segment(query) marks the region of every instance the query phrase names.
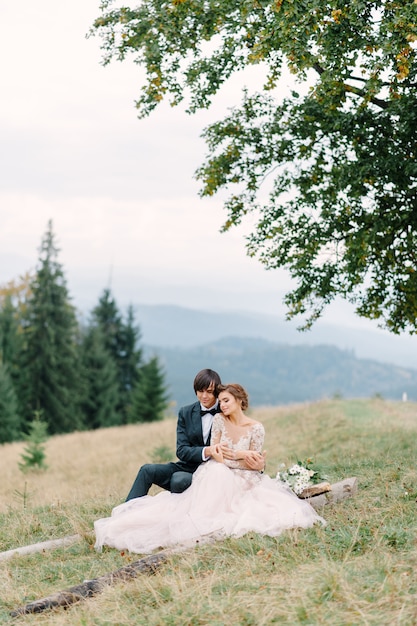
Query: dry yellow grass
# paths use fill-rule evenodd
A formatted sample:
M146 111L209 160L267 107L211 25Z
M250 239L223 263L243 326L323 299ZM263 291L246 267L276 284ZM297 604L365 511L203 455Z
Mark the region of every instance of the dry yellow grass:
M116 502L125 498L138 469L143 463L151 461L154 448L164 446L171 448L175 458L175 433L176 423L174 419L168 419L162 422L139 425L132 425L86 432L77 432L50 438L45 445L47 471L21 473L18 465L25 445L23 442L3 445L0 449L0 512L4 512L21 500L16 491L23 492L26 487L31 507L55 504L76 504L89 499L102 498Z

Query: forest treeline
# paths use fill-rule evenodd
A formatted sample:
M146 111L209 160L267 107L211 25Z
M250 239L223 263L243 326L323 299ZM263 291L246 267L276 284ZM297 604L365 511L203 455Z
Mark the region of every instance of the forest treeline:
M51 220L41 242L38 263L34 273L0 287L0 443L22 439L36 416L46 423L49 435L162 419L168 402L164 373L156 355L145 360L140 342L141 336L132 305L122 314L109 288L105 288L86 320L81 318L72 304L62 265L59 259Z

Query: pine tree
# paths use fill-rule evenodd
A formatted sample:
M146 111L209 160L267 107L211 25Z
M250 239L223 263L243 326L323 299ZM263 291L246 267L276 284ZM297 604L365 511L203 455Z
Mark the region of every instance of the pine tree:
M15 309L13 305L11 294L7 294L2 300L0 310L0 353L3 363L7 364L9 367L16 362L16 356L19 350L20 345L18 328L19 326Z
M16 395L12 381L6 366L0 360L0 444L18 440L21 436L21 422L18 410L18 404Z
M122 352L120 362L121 391L123 419L124 423L128 423L128 415L132 402L132 398L133 390L140 380L142 363L142 350L139 346L140 334L140 329L135 323L135 317L133 307L129 306L127 312L127 318L122 327Z
M18 403L18 407L20 418L24 413L24 393L27 388L27 373L21 362L23 343L24 312L26 311L26 305L31 293L30 287L31 275L27 273L19 277L18 281L11 281L0 288L0 360L7 366L7 370L13 384Z
M1 299L0 314L0 361L7 366L9 374L14 385L17 392L20 378L18 362L22 346L22 334L19 326L18 315L13 303L11 294L7 294Z
M119 396L117 404L117 410L120 414L122 423L127 423L129 408L131 401L132 390L139 379L142 360L142 350L138 347L140 336L140 329L135 323L133 307L128 307L126 323L124 321L116 302L108 288L103 291L98 304L92 311L92 325L98 325L103 333L105 345L116 366L119 386Z
M78 327L74 309L70 302L62 266L57 260L58 250L55 244L51 221L49 221L47 230L42 240L37 271L31 283L31 295L27 304L25 324L25 345L22 357L22 364L27 375L25 401L25 417L29 422L34 412L40 410L51 434L69 432L82 427L78 404L80 387L79 374L79 361L76 340L76 334Z
M99 299L98 305L92 310L92 325L98 325L101 329L103 333L106 348L112 356L116 362L120 359L120 355L122 342L122 325L123 327L122 317L116 302L111 293L110 289L106 288Z
M129 415L129 423L142 422L149 422L163 419L165 411L168 405L168 397L164 374L159 364L158 358L155 356L142 366L141 371L140 379L133 391L132 406Z
M18 464L21 471L25 472L31 469L47 470L47 466L45 462L46 457L45 448L45 443L48 438L48 432L46 422L42 420L42 411L35 411L33 419L29 426L29 434L25 435L25 439L27 444L21 456L22 460L23 461Z
M116 366L111 356L105 346L105 341L100 327L90 326L84 335L81 346L82 374L82 385L83 389L81 405L85 424L88 429L94 429L102 427L117 425L121 423L121 417L117 410L117 405L119 398L119 386Z

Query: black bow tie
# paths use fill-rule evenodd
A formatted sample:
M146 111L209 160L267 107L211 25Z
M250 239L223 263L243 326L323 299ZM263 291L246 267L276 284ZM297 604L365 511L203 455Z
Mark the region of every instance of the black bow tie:
M207 410L200 409L200 416L203 416L208 414L215 415L218 411L217 407L214 407L214 408Z

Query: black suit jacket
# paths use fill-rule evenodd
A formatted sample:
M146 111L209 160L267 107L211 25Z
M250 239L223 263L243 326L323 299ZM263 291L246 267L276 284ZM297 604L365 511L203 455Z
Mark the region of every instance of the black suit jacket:
M200 402L197 402L181 408L179 412L177 426L177 447L176 451L179 462L176 464L184 471L194 472L202 462L202 452L204 447L209 444L210 438L210 433L207 442L203 441L202 424L200 413Z

